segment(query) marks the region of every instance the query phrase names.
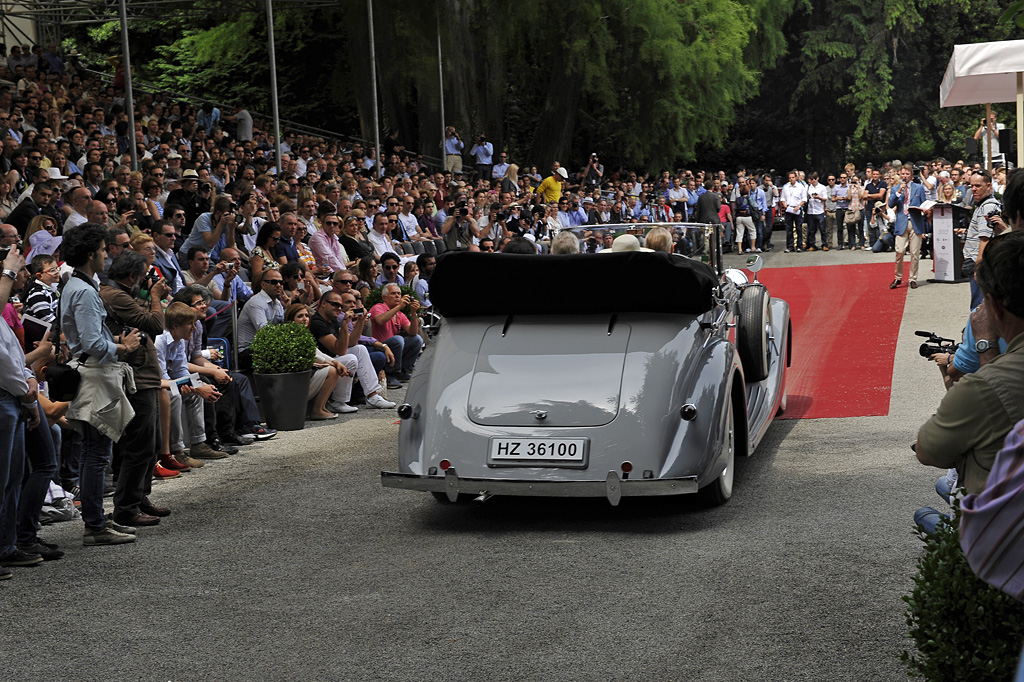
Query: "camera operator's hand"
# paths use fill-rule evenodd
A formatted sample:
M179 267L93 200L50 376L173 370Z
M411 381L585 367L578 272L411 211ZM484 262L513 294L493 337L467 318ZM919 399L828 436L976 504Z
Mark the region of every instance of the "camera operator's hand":
M132 329L128 334L122 335L121 344L124 348L126 352L130 353L133 352L139 348L141 344L141 337L138 329Z
M8 254L3 262L3 269L18 272L25 266L25 260L18 246L11 246Z
M993 229L994 235L999 235L1008 230L1009 228L1003 220L1001 214L993 214L988 217L987 221L990 227Z
M170 293L170 287L166 280L161 278L154 283L150 288L150 292L152 300L161 301Z

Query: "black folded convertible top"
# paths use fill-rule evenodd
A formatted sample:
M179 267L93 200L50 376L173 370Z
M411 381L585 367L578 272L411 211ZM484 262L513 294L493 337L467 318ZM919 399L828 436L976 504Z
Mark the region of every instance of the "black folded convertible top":
M473 252L449 252L439 256L429 284L430 299L439 312L446 317L494 315L596 314L638 312L675 313L697 315L711 310L717 278L713 269L706 264L683 257L659 252L631 252L600 254L547 255L496 254Z

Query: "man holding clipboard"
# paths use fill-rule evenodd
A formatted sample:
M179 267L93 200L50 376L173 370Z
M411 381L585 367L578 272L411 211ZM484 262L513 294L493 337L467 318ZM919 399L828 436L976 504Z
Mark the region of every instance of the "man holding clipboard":
M924 186L913 182L911 166L905 165L899 170L900 182L893 187L889 195L888 206L895 211L895 280L890 284L889 289L897 289L902 284L903 264L904 257L909 247L911 257L910 280L910 289L916 289L918 269L923 235L928 231L923 209L931 206L922 207L926 198Z

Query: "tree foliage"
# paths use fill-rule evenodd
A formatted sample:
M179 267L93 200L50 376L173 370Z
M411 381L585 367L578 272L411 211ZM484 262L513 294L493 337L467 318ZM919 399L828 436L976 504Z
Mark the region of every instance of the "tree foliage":
M735 110L756 94L761 74L786 48L781 29L794 0L770 3L766 0L598 0L564 5L557 10L538 0L439 0L419 3L379 0L373 4L382 128L400 127L406 142L436 155L442 126L438 93L437 43L440 32L445 84L445 118L466 135L485 130L498 145L540 162L577 156L599 146L606 157L633 164L664 165L693 156L697 143L723 140ZM276 10L275 29L283 116L327 127L351 125L356 111L366 137L372 108L366 2L347 0L330 9L310 11L291 6ZM245 101L255 110L269 110L265 17L253 13L213 14L200 20L174 18L132 24L135 71L169 90L193 93L224 101ZM78 37L93 54L118 52L117 25L107 24Z
M958 156L980 113L969 108L939 110L937 89L954 43L1021 37L1010 0L691 0L600 0L556 6L537 0L374 0L373 11L380 131L399 128L404 145L439 157L442 126L454 124L468 142L484 131L495 145L542 167L556 159L574 166L591 151L600 151L607 166L622 164L653 170L685 162L772 167L819 167L848 160L918 159L936 155ZM311 9L289 3L274 7L281 117L369 138L374 137L369 18L364 0L342 0L332 7ZM266 21L264 13L227 12L218 0L205 0L214 11L201 17L132 22L133 64L138 75L172 91L191 93L224 102L245 102L253 111L270 112ZM72 42L86 53L104 57L120 50L116 23L72 33ZM444 122L441 116L438 57L440 43L444 84Z

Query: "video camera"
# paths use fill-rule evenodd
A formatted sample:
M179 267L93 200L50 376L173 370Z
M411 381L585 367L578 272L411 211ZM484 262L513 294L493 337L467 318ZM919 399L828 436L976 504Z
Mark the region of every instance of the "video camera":
M960 344L953 340L938 336L934 332L924 331L915 331L915 335L927 338L927 342L921 344L919 351L920 355L925 358L930 358L932 355L940 353L955 353Z

